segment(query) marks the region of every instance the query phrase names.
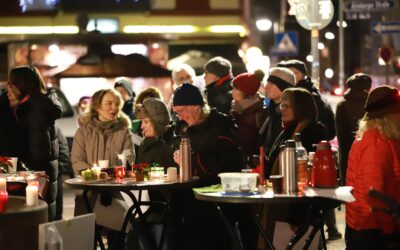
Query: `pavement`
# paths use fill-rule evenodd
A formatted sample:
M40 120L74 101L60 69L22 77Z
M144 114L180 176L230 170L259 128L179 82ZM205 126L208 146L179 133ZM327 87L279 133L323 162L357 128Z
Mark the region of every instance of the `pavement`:
M341 204L340 210L336 209L335 209L337 224L339 231L342 235L342 238L334 241L328 241L327 244L327 249L330 250L341 250L345 249L344 235L345 225L345 206ZM74 206L75 202L74 199L75 195L75 191L64 184L64 196L63 200L64 204L63 205L64 210L63 213L63 218L65 219L69 219L73 217L74 211ZM328 235L326 233L326 239Z

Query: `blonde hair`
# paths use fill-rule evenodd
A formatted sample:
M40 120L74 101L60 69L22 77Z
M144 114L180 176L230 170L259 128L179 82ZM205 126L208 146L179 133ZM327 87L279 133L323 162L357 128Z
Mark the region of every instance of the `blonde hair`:
M398 124L393 121L389 116L386 116L378 118L366 120L364 118L359 121L359 128L356 134L357 139L361 139L366 131L369 129L376 129L383 135L388 138L400 141L400 128Z
M117 118L122 120L126 125L129 129L131 125L129 118L122 111L122 107L124 102L120 93L114 89L103 89L94 93L93 97L92 95L89 111L85 113L84 114L81 118L82 124L86 124L91 120L95 118L98 118L99 115L97 110L100 106L101 108L101 103L105 95L109 93L114 96L118 98L120 103L119 107L119 111L117 115Z

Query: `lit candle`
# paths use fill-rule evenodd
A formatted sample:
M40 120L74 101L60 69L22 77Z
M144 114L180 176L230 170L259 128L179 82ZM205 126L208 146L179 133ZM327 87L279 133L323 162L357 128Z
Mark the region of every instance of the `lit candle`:
M26 204L29 206L33 206L38 205L38 186L34 185L28 185L26 188Z

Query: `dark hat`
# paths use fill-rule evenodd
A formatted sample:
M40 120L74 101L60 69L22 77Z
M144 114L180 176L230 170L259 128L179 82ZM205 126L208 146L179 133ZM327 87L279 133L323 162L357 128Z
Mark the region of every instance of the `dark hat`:
M135 94L132 88L132 82L126 79L122 79L118 81L117 81L114 86L114 88L121 87L125 88L131 97L135 97Z
M253 73L243 73L235 77L232 82L233 86L242 92L248 95L255 95L260 87L261 83L262 80L264 76L264 72L260 70Z
M214 57L208 61L204 67L205 71L206 71L215 75L219 77L224 77L224 76L232 74L232 66L230 62L226 59L222 57Z
M369 90L371 87L372 78L366 74L362 73L357 73L348 78L346 82L346 86L349 88L353 89L366 90L364 89Z
M189 83L185 83L180 86L174 91L173 102L173 106L184 106L195 105L199 105L203 106L205 103L204 104L204 99L199 88Z
M150 118L158 135L160 135L160 136L164 134L168 125L170 121L170 116L169 111L167 107L163 101L157 98L147 98L149 99L145 99L142 105L142 109L143 113L144 116Z
M278 63L277 67L292 68L294 68L298 70L305 75L307 75L307 69L305 63L299 60L293 59L286 61L282 61L279 63Z
M399 92L396 88L389 86L385 85L376 88L371 91L368 96L365 107L366 113L363 119L366 120L380 118L388 114L395 113L400 113L400 96Z

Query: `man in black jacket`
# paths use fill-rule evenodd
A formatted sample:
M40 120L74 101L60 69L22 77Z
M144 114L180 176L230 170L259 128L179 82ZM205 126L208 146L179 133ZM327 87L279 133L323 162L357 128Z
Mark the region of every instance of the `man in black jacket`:
M318 114L318 121L324 124L327 129L328 135L328 140L332 140L336 135L334 118L334 114L330 105L327 99L322 96L319 91L314 85L309 76L307 76L307 69L305 63L299 60L291 59L293 60L283 61L276 66L280 67L284 67L289 69L295 74L296 80L296 87L306 88L313 96L315 102L317 106Z
M214 185L220 183L218 174L224 172L239 172L245 166L244 162L235 131L235 124L231 118L219 112L215 108L211 108L206 104L200 91L197 87L187 83L183 84L174 91L173 105L174 109L180 119L184 120L188 125L185 132L190 141L192 152L191 158L192 168L195 174L199 175L198 185L203 186ZM189 192L182 196L180 208L183 215L185 237L181 237L183 246L182 249L231 249L229 236L226 235L226 230L218 217L218 213L213 205L209 203L200 201L195 199L192 191L190 189ZM224 213L233 225L236 220L238 223L242 241L246 249L255 249L256 235L256 226L251 224L250 211L248 207L232 207L227 205L222 207ZM175 154L175 160L177 161L179 154Z
M211 107L215 108L220 112L228 115L231 109L232 98L231 94L232 88L232 82L233 78L232 71L232 66L230 62L226 59L222 57L214 57L208 61L204 67L204 71L205 73L204 77L206 86L206 94L208 103Z

